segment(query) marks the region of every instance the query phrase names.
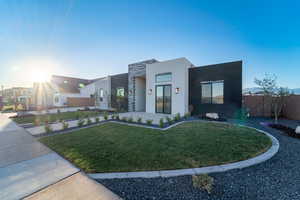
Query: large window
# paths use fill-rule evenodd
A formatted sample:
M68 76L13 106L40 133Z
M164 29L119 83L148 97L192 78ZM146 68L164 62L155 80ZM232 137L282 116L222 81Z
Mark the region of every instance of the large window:
M117 88L117 97L124 97L125 95L125 89L123 88Z
M59 97L57 96L56 95L54 99L55 103L59 103Z
M78 84L79 88L84 88L85 86L85 84L81 83Z
M100 98L103 98L104 96L104 90L101 88L100 87L99 94Z
M172 74L170 73L165 73L163 74L157 74L156 77L156 83L166 82L170 82L172 79Z
M201 102L203 104L223 104L224 102L224 81L210 81L206 82L201 82L202 95Z

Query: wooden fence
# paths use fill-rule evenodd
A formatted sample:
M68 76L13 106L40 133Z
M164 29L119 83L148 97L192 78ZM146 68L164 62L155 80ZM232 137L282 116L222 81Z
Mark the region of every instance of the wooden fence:
M273 115L271 107L271 97L266 97L259 95L247 95L243 96L243 106L249 111L251 116L258 117L272 117ZM283 117L288 119L299 120L300 120L300 95L292 95L288 97L286 97L286 104L283 109L282 116Z
M95 99L93 98L80 98L72 97L68 97L67 100L67 105L70 107L80 107L91 106L95 106Z

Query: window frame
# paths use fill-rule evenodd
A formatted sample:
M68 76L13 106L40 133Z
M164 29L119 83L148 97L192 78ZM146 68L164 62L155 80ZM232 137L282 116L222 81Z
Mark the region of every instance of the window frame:
M116 88L116 97L125 97L125 88L123 87L120 87ZM122 89L123 91L123 95L119 95L118 90L119 90Z
M160 73L155 75L155 83L165 83L173 81L172 80L172 72L168 72L164 73ZM157 81L157 79L159 76L163 76L164 75L170 75L170 80L162 81Z
M219 80L215 81L204 81L200 82L201 86L201 104L206 104L221 105L225 104L224 92L224 88L225 82L224 80ZM214 97L214 89L213 85L217 83L222 83L223 89L222 91L223 101L222 103L216 103L213 101ZM210 85L210 97L206 97L209 98L210 98L210 99L209 103L203 102L203 85Z
M101 88L99 90L99 97L102 98L104 97L104 90L105 89Z

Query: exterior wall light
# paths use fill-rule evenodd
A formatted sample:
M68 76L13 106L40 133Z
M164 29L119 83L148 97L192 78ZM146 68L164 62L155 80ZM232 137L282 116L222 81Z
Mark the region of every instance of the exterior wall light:
M180 89L179 88L178 86L175 90L175 93L178 94Z
M148 91L148 95L152 95L152 89L149 89Z

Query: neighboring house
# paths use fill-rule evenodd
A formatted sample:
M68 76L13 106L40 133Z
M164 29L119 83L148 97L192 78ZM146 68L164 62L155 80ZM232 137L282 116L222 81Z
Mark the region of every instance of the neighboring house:
M125 74L121 74L90 80L86 79L82 79L71 77L53 75L50 83L34 83L34 103L37 109L42 109L55 107L82 106L94 106L99 109L109 110L114 109L122 110L127 111L128 103L127 99L128 87L128 73L123 73Z
M185 57L161 62L154 59L128 65L129 71L129 92L128 101L129 111L139 111L153 113L157 113L174 114L179 113L183 115L189 111L193 114L203 114L209 112L216 112L228 116L232 116L237 110L241 108L242 102L242 62L240 61L220 64L200 67L196 67L189 61Z
M2 101L7 105L17 105L15 106L21 105L22 108L27 110L31 104L33 89L34 88L18 87L11 87L13 88L4 89L2 92Z
M34 83L33 92L33 103L35 108L38 109L42 109L56 107L64 107L68 106L68 100L71 98L79 98L83 97L80 93L80 88L84 87L92 82L92 80L83 79L70 77L53 75L50 82L44 83Z
M84 96L93 96L95 99L95 104L96 108L107 110L115 109L120 110L127 111L128 109L128 102L127 98L128 90L128 73L122 73L124 74L119 74L100 78L80 90L80 93Z
M59 107L68 106L68 98L80 98L84 97L88 98L92 97L89 95L85 95L85 96L80 93L80 89L93 82L93 80L82 79L70 77L61 76L53 75L51 80L51 84L54 91L53 100L53 106L55 107Z

